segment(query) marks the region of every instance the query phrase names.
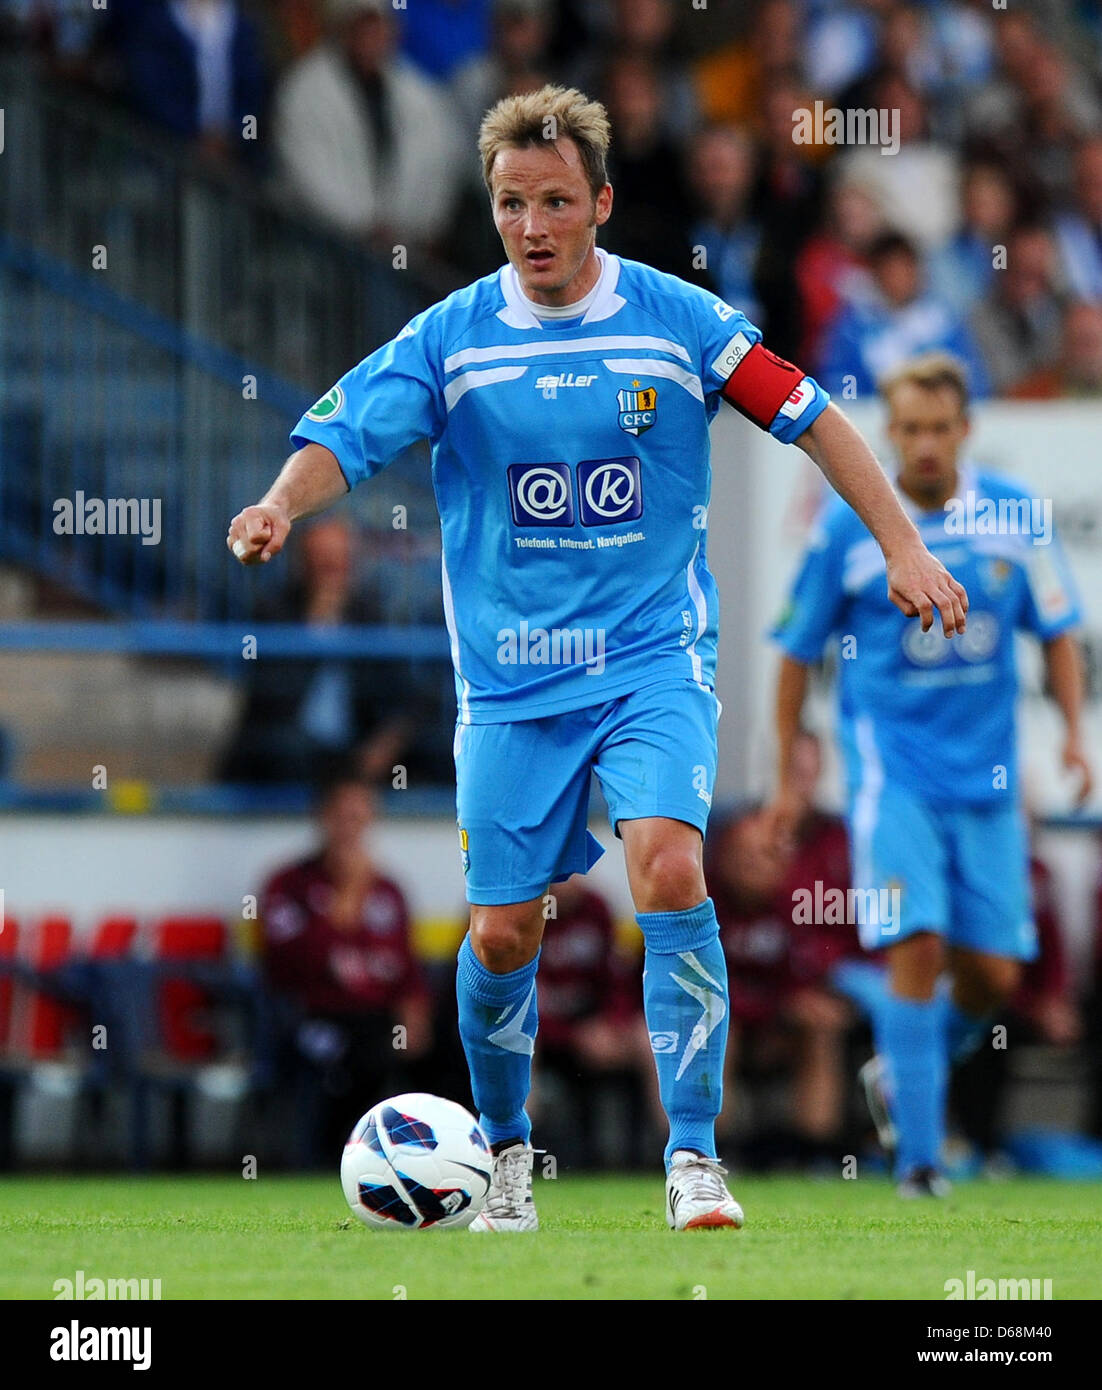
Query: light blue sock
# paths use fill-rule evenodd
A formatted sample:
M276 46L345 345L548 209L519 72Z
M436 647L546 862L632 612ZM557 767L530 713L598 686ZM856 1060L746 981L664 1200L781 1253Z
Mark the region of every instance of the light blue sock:
M896 1175L901 1177L920 1166L940 1167L944 1134L948 1068L942 1029L943 1006L940 1000L912 1001L888 994L880 1011L877 1033L877 1049L887 1065L887 1086L891 1114L898 1133Z
M974 1054L983 1043L992 1015L979 1016L962 1011L947 994L942 1002L943 1012L943 1034L948 1062L951 1067L959 1064Z
M878 1020L890 991L888 972L876 962L859 959L848 959L840 962L831 968L827 976L830 986L851 1000L862 1012L875 1031Z
M728 1024L727 964L718 936L718 923L710 897L696 907L680 911L636 914L645 938L644 1009L658 1076L660 1097L671 1127L665 1154L666 1166L677 1149L695 1150L708 1157L715 1157L715 1120L720 1111Z
M536 981L539 953L527 965L507 974L494 974L485 968L474 953L468 933L458 953L457 986L459 1030L470 1073L475 1104L480 1113L480 1123L491 1144L515 1138L528 1142L532 1124L524 1108L530 1090L532 1058L538 1024Z

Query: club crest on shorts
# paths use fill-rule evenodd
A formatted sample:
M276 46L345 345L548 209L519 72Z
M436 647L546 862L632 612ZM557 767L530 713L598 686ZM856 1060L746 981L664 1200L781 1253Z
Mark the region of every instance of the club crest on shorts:
M462 827L458 827L458 831L460 846L462 867L465 874L469 872L470 865L469 842L468 831Z
M621 429L638 436L650 429L656 423L657 391L653 386L643 388L638 380L632 380L632 389L621 389L617 394L619 410L618 422Z

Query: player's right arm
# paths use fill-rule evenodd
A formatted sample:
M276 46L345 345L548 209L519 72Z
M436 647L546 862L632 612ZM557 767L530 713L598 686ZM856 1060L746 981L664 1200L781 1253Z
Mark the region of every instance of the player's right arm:
M249 565L268 561L282 549L293 522L323 510L348 492L349 486L334 454L324 445L310 442L290 456L270 489L256 504L245 508L231 520L226 545L243 564Z
M446 418L439 368L439 316L431 309L416 317L393 339L350 370L298 421L290 440L297 447L264 497L232 518L227 537L227 547L244 564L266 562L281 550L295 521L325 509L361 481L379 472L400 452L418 439L437 439Z

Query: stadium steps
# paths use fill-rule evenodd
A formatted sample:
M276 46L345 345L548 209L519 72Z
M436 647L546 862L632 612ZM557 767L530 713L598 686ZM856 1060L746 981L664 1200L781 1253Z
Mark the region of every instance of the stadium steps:
M92 786L92 766L105 765L109 792L114 783L136 780L194 784L207 780L236 714L239 696L232 684L192 662L143 659L119 654L0 652L0 724L13 744L9 775L31 785ZM87 616L65 594L45 587L18 569L0 566L0 623L30 618Z
M237 697L231 684L194 668L190 663L157 663L116 655L75 655L64 653L0 653L0 722L13 742L12 776L31 785L92 786L93 766L106 767L109 790L116 781L143 781L194 784L208 780L237 708Z

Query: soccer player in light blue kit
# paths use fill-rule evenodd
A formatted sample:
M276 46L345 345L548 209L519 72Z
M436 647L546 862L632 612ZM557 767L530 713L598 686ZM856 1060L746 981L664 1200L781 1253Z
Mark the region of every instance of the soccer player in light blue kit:
M1015 633L1024 630L1042 643L1049 688L1065 719L1064 765L1078 775L1080 802L1090 793L1090 771L1081 736L1082 661L1071 630L1080 618L1074 588L1043 500L972 465L963 454L969 427L966 370L948 354L937 353L907 362L880 385L889 413L888 433L899 459L898 494L927 546L965 583L971 600L967 632L954 643L904 617L883 595L883 556L857 514L833 498L816 525L775 637L782 650L776 706L781 777L775 817L782 832L791 795L786 785L792 742L799 728L810 671L832 637L841 637L839 733L846 773L851 854L862 944L887 955L887 988L868 997L878 1055L861 1074L884 1146L893 1151L902 1196L942 1195L948 1186L939 1170L950 1067L982 1044L991 1016L1016 990L1022 963L1038 949L1029 900L1028 853L1017 762ZM952 978L949 993L938 992L944 972Z
M710 480L708 426L723 397L783 443L798 442L863 517L889 557L887 582L894 601L929 627L936 611L947 634L965 631L965 591L924 547L870 450L813 380L764 349L757 329L735 308L670 275L603 253L595 236L613 208L605 161L610 135L604 108L573 90L550 87L502 100L483 120L479 153L508 265L433 306L346 375L294 428L295 451L265 498L233 519L226 542L243 563L267 562L282 547L292 522L333 502L419 437L430 439L443 543L443 593L459 702L455 747L460 846L472 916L458 959L459 1026L477 1107L495 1152L493 1184L475 1231L533 1231L530 1126L525 1110L537 1027L537 968L549 885L592 866L601 850L587 829L589 779L594 768L625 851L630 888L645 942L645 1009L670 1135L666 1150L668 1223L676 1229L742 1225L742 1212L727 1189L714 1145L726 1040L727 984L715 913L702 875L702 846L716 766L716 587L705 561Z

